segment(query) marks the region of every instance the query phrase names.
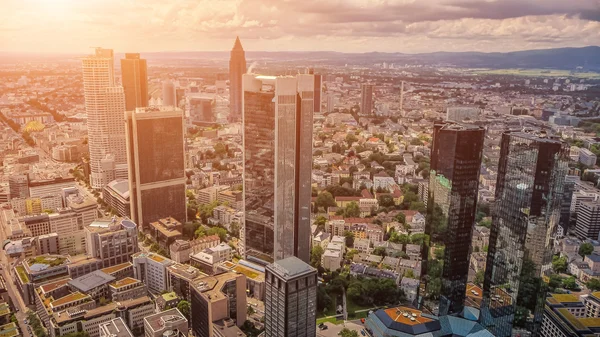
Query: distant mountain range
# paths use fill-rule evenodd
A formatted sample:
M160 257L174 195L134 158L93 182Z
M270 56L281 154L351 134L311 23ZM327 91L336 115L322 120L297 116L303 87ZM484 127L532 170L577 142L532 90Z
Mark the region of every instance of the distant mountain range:
M384 62L402 64L445 64L459 67L472 68L546 68L571 70L580 67L589 70L600 71L600 46L590 46L579 48L565 48L521 51L504 53L462 52L440 52L413 54L372 52L366 53L346 53L326 51L304 52L275 52L247 51L246 56L249 61L256 60L264 60L293 61L299 60L323 63L371 64ZM215 59L229 59L229 52L162 52L158 53L143 53L149 59L167 59L171 58L186 59L200 58Z
M572 70L582 66L585 70L600 71L600 45L578 48L564 48L520 51L503 53L463 52L440 52L413 54L372 52L364 53L346 53L327 51L295 52L278 52L246 51L246 57L250 62L257 60L298 61L316 64L362 64L366 65L385 62L389 63L404 64L445 65L467 68L546 68ZM186 60L202 59L209 60L227 60L229 56L229 51L210 51L208 52L156 52L142 53L142 56L150 60L164 61L169 59ZM9 59L50 57L54 59L69 57L78 57L82 55L51 55L16 53L0 53L0 62ZM120 58L124 55L117 53L116 58Z

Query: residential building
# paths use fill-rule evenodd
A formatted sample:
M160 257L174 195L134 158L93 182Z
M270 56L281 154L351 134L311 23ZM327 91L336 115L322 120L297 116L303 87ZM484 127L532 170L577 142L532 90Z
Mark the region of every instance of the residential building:
M586 307L576 296L568 294L552 294L546 298L540 330L540 336L549 337L579 337L595 335L600 331L600 320L597 318L593 318L585 315Z
M242 331L238 329L243 325L246 320L247 315L246 288L246 278L243 274L239 274L231 272L227 272L216 275L205 277L192 285L191 311L193 314L191 329L196 337L238 336ZM232 334L226 334L218 330L225 328L231 329ZM224 324L217 323L223 321L227 322Z
M202 96L195 96L189 97L189 111L190 119L193 124L198 125L204 126L212 124L216 122L217 113L214 109L216 102L216 98L214 94L198 94Z
M141 107L147 107L149 102L148 93L147 64L146 60L141 58L139 53L126 53L124 59L121 59L121 67L122 81L125 98L125 111L131 111Z
M228 244L224 242L214 247L207 248L195 254L190 256L190 263L204 272L210 275L214 274L216 270L216 265L225 261L230 261L232 258L232 248Z
M166 80L162 82L162 106L167 107L176 107L177 105L176 98L176 96L177 98L175 85L172 80Z
M161 293L163 290L168 289L167 267L173 264L173 261L158 254L152 253L137 253L133 255L133 265L135 278L145 283L148 288L148 290L154 293Z
M243 112L244 182L244 201L245 231L241 233L243 245L242 250L247 259L264 264L290 256L296 256L308 263L310 252L310 232L312 149L314 75L302 74L279 77L247 74L242 76L243 82Z
M88 130L88 142L91 173L90 182L93 189L100 189L116 178L117 166L126 164L125 126L123 122L123 114L125 110L125 95L122 87L115 85L114 70L114 59L113 50L109 49L96 48L95 54L82 59L84 93Z
M244 50L238 36L230 53L229 70L229 76L230 86L229 90L230 96L230 115L229 120L233 122L240 121L241 119L243 108L243 94L242 75L246 73L246 62Z
M183 227L182 223L171 217L162 218L150 223L150 230L152 235L158 244L163 248L168 249L171 244L183 237L182 231Z
M127 131L127 159L130 173L129 186L132 219L143 228L147 227L153 222L163 218L171 217L182 223L187 220L185 186L184 130L183 111L173 107L138 108L134 111L128 112L126 117Z
M541 277L542 267L550 263L552 258L554 237L560 216L563 183L567 172L568 146L544 132L528 129L521 131L507 131L502 134L497 184L495 198L495 212L492 222L483 288L483 296L481 312L481 322L499 337L511 336L523 261L527 259L533 262L533 274ZM544 292L539 292L534 317L534 332L538 333L543 314ZM503 290L508 284L512 292ZM501 296L502 302L496 301L496 296Z
M265 290L265 267L244 260L240 260L236 263L229 261L225 261L217 266L217 272L226 272L228 271L242 274L246 276L246 289L247 297L254 298L264 302Z
M111 219L106 219L94 221L88 226L86 226L84 231L87 250L87 254L102 261L102 269L131 261L131 256L135 253L139 251L138 240L138 229L136 224L132 221L128 219L119 219L114 217Z
M439 316L462 313L464 305L471 247L471 240L476 211L476 206L478 194L479 176L485 132L484 128L472 125L451 123L434 124L429 190L428 218L432 219L425 233L431 238L430 244L434 249L443 250L443 261L437 261L435 257L426 253L431 249L423 249L424 254L423 259L429 259L428 264L439 264L442 269L440 277L441 288L439 296ZM425 293L419 295L426 299L429 293L426 285ZM431 274L425 280L431 282Z
M167 267L167 289L176 293L180 297L190 302L191 298L192 285L196 283L200 279L207 275L197 268L189 265L179 264L172 264Z
M585 148L581 148L579 152L579 162L588 167L595 167L597 159L597 156L591 151Z
M199 204L209 204L217 200L217 197L220 191L226 190L230 187L226 186L214 185L216 186L212 186L199 190L198 193L197 200Z
M450 107L446 108L446 120L456 122L462 122L466 120L476 120L479 116L482 111L481 107L475 106L458 106L454 107Z
M316 303L317 273L315 269L296 257L292 256L275 262L267 266L265 274L266 284L265 307L265 337L277 337L281 336L292 337L312 337L316 335Z

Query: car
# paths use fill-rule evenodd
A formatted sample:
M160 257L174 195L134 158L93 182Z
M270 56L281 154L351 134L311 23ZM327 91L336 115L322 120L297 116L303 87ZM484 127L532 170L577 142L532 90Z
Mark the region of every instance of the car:
M365 322L365 318L361 318L360 320L363 325Z
M321 328L321 330L327 330L328 328L328 326L327 325L323 325Z
M361 331L362 336L366 336L365 332L366 331L362 330Z

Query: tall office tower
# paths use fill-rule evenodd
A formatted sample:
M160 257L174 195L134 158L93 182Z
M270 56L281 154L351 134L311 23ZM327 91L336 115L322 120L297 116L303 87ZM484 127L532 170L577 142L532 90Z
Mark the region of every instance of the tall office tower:
M176 107L177 104L176 99L176 90L175 85L172 80L167 80L162 83L162 105L168 107Z
M238 36L236 40L230 53L229 72L229 79L230 83L229 87L230 99L230 113L229 120L234 121L239 121L241 118L243 107L243 102L242 97L243 93L242 82L242 75L246 73L247 69L245 53Z
M29 176L26 174L22 174L20 175L13 175L9 176L8 180L9 188L9 195L11 199L20 198L27 198L30 196L29 187Z
M109 49L96 48L95 54L87 57L82 60L85 106L87 115L88 137L91 173L91 186L95 189L101 189L111 181L115 179L116 171L118 166L126 163L125 128L122 120L125 109L125 100L123 88L115 85L114 76L114 64L113 51Z
M581 178L578 176L567 175L565 178L565 182L563 188L562 200L561 205L561 212L559 224L560 226L559 231L562 230L563 235L566 235L569 229L569 224L571 220L571 205L575 189L575 185Z
M148 107L148 95L147 64L146 59L141 59L139 53L126 53L124 59L121 59L121 64L122 82L125 94L125 107L127 111L131 111L139 107Z
M314 112L317 113L321 113L322 86L322 75L320 74L314 74Z
M400 105L399 109L401 116L405 116L403 108L404 85L404 81L401 81L400 94Z
M155 107L153 108L138 108L133 111L126 112L127 135L127 150L129 169L129 186L131 214L134 221L141 226L147 226L151 223L163 218L172 217L183 223L187 219L185 188L184 129L183 111L174 107Z
M295 257L290 257L275 262L265 267L265 337L278 337L282 336L291 337L311 337L316 335L316 310L317 270Z
M215 110L216 98L214 94L201 94L201 96L194 96L189 98L189 111L190 119L193 124L200 125L207 125L215 123L216 121L217 114Z
M372 114L373 108L373 85L371 84L362 84L361 89L362 90L361 97L361 113L364 114Z
M335 95L332 93L328 93L327 95L327 99L326 106L327 112L333 112L334 106L335 108L336 99Z
M519 283L524 260L532 261L531 272L540 277L542 269L548 268L551 261L553 238L558 225L563 187L566 174L569 150L568 146L548 135L544 131L525 130L521 131L507 131L502 135L501 148L495 197L495 207L489 242L480 319L484 326L489 327L496 337L511 336L512 328L519 289ZM542 315L545 291L539 290L536 309L534 313L534 321L537 331Z
M426 286L425 299L430 295L439 299L439 316L459 313L463 311L470 262L471 240L475 218L478 195L479 176L485 132L483 127L450 123L434 124L431 161L426 233L430 238L429 244L425 243L423 260L428 260L424 265L423 275ZM430 254L431 248L443 254Z
M311 180L311 169L314 80L314 76L309 74L300 74L296 76L276 77L247 74L243 76L244 103L243 110L244 182L245 228L243 232L244 252L248 259L264 264L294 255L307 263L309 259Z

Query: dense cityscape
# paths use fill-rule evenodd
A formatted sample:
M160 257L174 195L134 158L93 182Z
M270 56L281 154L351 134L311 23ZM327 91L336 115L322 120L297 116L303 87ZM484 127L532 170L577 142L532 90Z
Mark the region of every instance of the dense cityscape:
M230 52L116 52L109 46L91 48L88 55L70 54L34 55L0 54L0 260L0 337L309 337L408 336L455 337L581 337L600 337L600 46L540 53L502 54L508 67L495 66L497 59L484 55L412 55L392 53L342 54L322 52L245 52L244 39L233 35ZM563 63L555 67L551 52Z

